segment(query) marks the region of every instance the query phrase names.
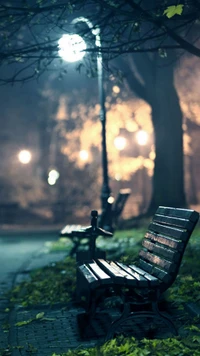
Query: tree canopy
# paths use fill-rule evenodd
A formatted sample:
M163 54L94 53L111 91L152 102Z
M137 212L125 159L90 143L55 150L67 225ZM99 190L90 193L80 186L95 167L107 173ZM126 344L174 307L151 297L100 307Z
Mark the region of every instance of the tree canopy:
M6 75L1 73L0 78L2 82L27 80L39 76L47 69L52 70L57 66L59 71L63 70L56 60L60 59L58 52L58 40L64 33L73 33L75 29L71 22L76 17L83 16L92 22L93 29L100 28L101 38L101 50L107 63L121 54L140 52L157 52L165 58L169 49L175 49L189 52L196 56L200 57L200 48L198 44L198 35L200 8L200 0L182 0L178 2L174 0L90 0L74 0L70 1L58 0L12 0L0 5L0 65L12 64L13 71ZM86 50L92 52L100 51L95 44L91 29L84 23L77 24L79 33L90 43Z

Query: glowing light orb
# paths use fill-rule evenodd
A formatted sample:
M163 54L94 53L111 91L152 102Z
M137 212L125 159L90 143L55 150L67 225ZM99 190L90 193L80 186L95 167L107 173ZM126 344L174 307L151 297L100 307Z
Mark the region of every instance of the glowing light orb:
M84 57L86 48L87 48L86 44L82 37L76 34L64 34L60 39L58 42L59 49L58 53L65 61L70 62L75 62L80 60Z
M113 85L112 91L117 94L120 92L120 88L116 85L114 87Z
M122 175L120 173L116 173L115 175L115 179L116 181L120 181L122 179Z
M82 150L79 152L79 156L82 161L87 161L89 157L89 155L88 151L84 150Z
M117 149L121 151L122 150L126 147L127 141L125 137L121 136L117 136L114 140L114 144Z
M23 164L28 164L31 160L32 156L30 151L26 150L21 150L18 155L18 157L19 161Z
M53 169L49 172L48 179L48 184L51 185L55 185L57 180L58 179L60 175L58 171L54 169Z
M115 197L110 196L107 200L109 204L113 204L115 199L113 198Z
M146 145L148 141L148 133L145 131L143 130L141 130L137 132L136 135L136 139L138 144L142 146Z

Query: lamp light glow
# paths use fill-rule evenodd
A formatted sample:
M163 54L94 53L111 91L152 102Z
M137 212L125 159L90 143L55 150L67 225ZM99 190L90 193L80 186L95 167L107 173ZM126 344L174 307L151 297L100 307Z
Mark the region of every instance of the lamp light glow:
M55 185L57 180L58 179L60 175L58 171L54 169L53 169L49 172L48 177L48 184L51 185Z
M58 54L66 61L69 62L73 62L81 60L84 57L86 48L87 48L86 44L82 37L77 34L73 34L69 35L70 34L64 34L60 39L58 42L59 48Z
M127 141L125 137L121 136L117 136L114 140L114 144L116 148L120 151L124 149L126 147Z
M30 151L26 150L21 150L18 155L18 157L19 161L23 164L28 164L31 160L32 156Z
M82 150L79 152L79 156L82 161L87 161L89 157L89 154L87 150Z
M137 143L142 146L146 145L148 141L148 133L146 131L142 130L141 130L137 132L136 137Z

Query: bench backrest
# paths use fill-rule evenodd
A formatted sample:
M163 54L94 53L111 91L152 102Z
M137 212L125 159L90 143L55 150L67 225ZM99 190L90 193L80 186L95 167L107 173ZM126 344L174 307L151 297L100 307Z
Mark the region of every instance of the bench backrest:
M139 266L144 270L158 278L163 282L161 286L162 291L166 290L174 281L177 275L186 246L194 228L199 218L199 213L193 210L187 209L183 209L160 206L157 210L150 225L142 243L143 247L139 254L140 257Z
M112 209L113 213L113 217L116 219L120 216L125 206L125 204L128 198L131 193L131 190L127 188L128 189L121 189L119 192L115 202Z

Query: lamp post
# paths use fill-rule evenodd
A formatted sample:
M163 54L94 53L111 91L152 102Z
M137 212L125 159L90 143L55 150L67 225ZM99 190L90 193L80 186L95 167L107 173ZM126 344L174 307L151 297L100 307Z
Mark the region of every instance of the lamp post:
M78 17L72 21L73 26L74 25L80 22L85 22L95 37L95 44L98 50L97 53L97 63L98 85L99 93L100 111L99 115L102 126L102 171L103 179L101 193L101 205L102 211L106 211L105 210L107 206L107 202L111 192L109 185L108 168L107 150L106 139L106 119L105 98L103 78L103 57L101 51L101 43L100 30L98 27L94 27L90 20L84 17ZM82 59L85 53L86 45L84 41L78 34L70 35L65 34L59 41L59 53L63 58L65 60L71 62Z

